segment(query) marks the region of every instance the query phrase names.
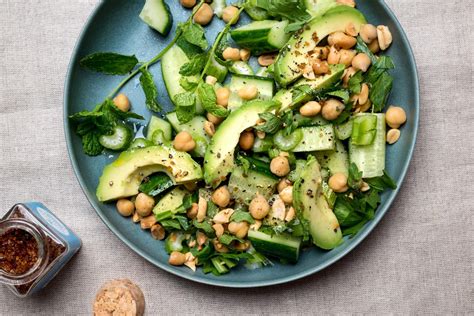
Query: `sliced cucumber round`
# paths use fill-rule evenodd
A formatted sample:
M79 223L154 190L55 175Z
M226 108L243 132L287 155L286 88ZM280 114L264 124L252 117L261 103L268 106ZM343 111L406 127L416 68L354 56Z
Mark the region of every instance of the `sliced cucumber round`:
M286 136L282 130L275 134L274 138L274 142L277 147L282 150L287 151L294 149L302 140L303 138L303 134L301 130L302 129L298 129L293 132L290 135Z
M112 135L103 135L99 137L99 141L102 146L108 149L116 151L122 150L128 147L132 139L133 134L130 128L123 124L119 124L114 127Z

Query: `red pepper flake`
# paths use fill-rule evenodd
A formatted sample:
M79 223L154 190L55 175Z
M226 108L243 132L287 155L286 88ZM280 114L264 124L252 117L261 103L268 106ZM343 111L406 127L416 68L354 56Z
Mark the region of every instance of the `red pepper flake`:
M0 236L0 269L12 275L21 275L26 273L34 266L38 259L38 246L34 237L26 231L21 229L11 229Z

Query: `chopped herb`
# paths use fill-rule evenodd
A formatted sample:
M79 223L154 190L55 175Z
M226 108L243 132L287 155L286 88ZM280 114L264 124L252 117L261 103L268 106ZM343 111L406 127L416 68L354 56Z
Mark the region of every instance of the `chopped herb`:
M80 66L93 71L111 75L123 75L127 74L133 70L138 63L138 59L134 55L130 56L123 55L115 53L107 52L100 52L91 54L85 57L80 60Z

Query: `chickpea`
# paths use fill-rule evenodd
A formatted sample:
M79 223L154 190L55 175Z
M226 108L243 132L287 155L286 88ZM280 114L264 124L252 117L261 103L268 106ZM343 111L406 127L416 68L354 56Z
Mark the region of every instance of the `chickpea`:
M355 1L353 0L339 0L335 1L339 4L344 5L346 5L354 8L356 5Z
M363 105L367 103L369 99L369 88L368 84L364 83L361 87L361 91L359 95L358 96L358 101L359 105Z
M229 232L237 237L242 239L246 237L249 229L249 225L247 222L243 221L241 222L233 222L229 223L228 228Z
M336 99L330 99L326 101L325 101L324 105L322 109L322 115L324 119L331 121L336 119L341 114L345 107L343 103L340 101Z
M321 106L318 102L314 101L310 101L301 107L299 111L302 116L309 117L313 117L319 114L321 110Z
M258 61L259 65L263 67L267 67L271 65L275 62L276 58L276 55L274 54L267 54L259 56Z
M290 167L288 159L285 157L279 156L271 160L270 166L271 172L276 175L280 177L283 177L287 175L290 171Z
M232 21L233 21L232 25L236 24L238 21L240 17L240 13L238 8L234 6L227 6L222 12L222 18L224 22L229 23Z
M134 203L127 199L119 199L116 204L117 210L121 216L128 217L132 215L133 215L134 211L135 211L135 207Z
M390 106L387 111L386 114L386 119L387 125L391 127L392 128L397 129L406 122L407 118L405 111L403 108L395 106Z
M361 192L366 192L370 190L370 188L369 184L364 181L363 181L361 186L360 189Z
M207 237L203 232L199 231L196 234L196 239L198 243L199 246L201 246L205 244L208 238Z
M183 7L188 8L193 8L196 4L197 0L180 0L180 3Z
M240 57L242 61L248 61L250 58L251 53L250 50L246 49L241 49L240 52Z
M187 260L187 259L186 255L177 251L173 251L170 255L169 260L169 264L176 266L180 266L184 264Z
M343 78L343 83L346 87L348 85L350 78L356 74L357 70L354 68L352 67L350 67L345 70Z
M328 64L335 65L335 64L339 64L340 58L341 57L339 51L333 46L331 46L327 59Z
M229 99L231 93L230 89L226 87L221 87L216 90L217 104L222 106L227 108Z
M285 221L288 222L292 221L296 216L296 212L294 208L295 207L290 207L285 216Z
M329 45L341 49L349 49L356 45L357 41L354 37L348 35L343 32L339 31L338 31L329 35L328 40Z
M248 100L247 101L255 99L258 95L259 92L257 87L254 85L246 85L238 91L238 95L244 100Z
M207 214L207 202L203 197L199 196L198 203L198 210L197 215L196 217L199 223L203 222Z
M141 217L145 217L151 214L152 210L155 205L155 201L154 198L144 193L139 193L136 198L135 203L135 207L137 212Z
M227 208L229 209L225 209L217 213L212 219L215 224L226 224L230 222L230 219L232 215L233 215L235 211L233 209Z
M193 150L196 146L196 142L193 140L192 136L189 132L183 131L179 133L178 133L175 138L173 142L173 145L176 150L181 151L188 152Z
M219 117L212 115L214 114L208 113L206 115L208 121L214 124L215 126L220 124L223 120L224 119Z
M215 127L213 123L208 121L207 120L204 124L204 129L207 135L211 137L214 136L215 132Z
M377 39L373 40L368 46L369 50L374 54L376 54L380 52L380 47Z
M336 173L330 177L328 184L333 191L337 193L342 193L347 191L348 189L347 182L347 178L345 174L341 173Z
M236 242L235 246L234 244L234 249L238 251L245 251L249 249L251 245L252 244L248 241L244 242L245 243Z
M205 3L204 3L196 13L194 16L194 22L203 26L207 25L212 21L214 13L212 8L209 4Z
M318 59L317 59L313 62L312 67L312 69L315 75L322 75L330 73L330 69L327 61L322 61Z
M249 205L249 211L253 218L259 220L260 220L266 217L270 211L270 206L267 200L261 195L257 193L257 196L253 199L252 200Z
M278 183L277 187L277 191L280 193L281 192L287 187L292 185L292 182L287 179L283 179Z
M377 39L377 29L374 25L370 24L363 24L360 31L360 36L362 39L366 44L370 44L372 42L376 39Z
M230 193L227 186L224 185L214 191L211 198L213 203L219 206L219 207L224 208L228 206L231 198Z
M132 216L132 222L135 223L139 223L141 219L140 215L135 211Z
M251 150L253 146L255 141L255 136L253 132L251 131L245 131L240 135L239 144L240 148L244 150L245 151Z
M217 78L213 76L209 75L207 76L206 77L206 83L211 85L215 85L217 82Z
M143 230L151 229L152 226L157 222L156 218L154 214L150 214L152 215L149 215L140 219L140 225Z
M293 203L293 186L288 186L279 193L279 195L282 200L285 204L290 205Z
M377 36L380 49L384 51L385 50L391 45L393 40L392 35L388 27L386 26L381 25L377 27Z
M227 247L221 243L216 239L214 239L213 242L214 248L217 252L221 253L225 253L229 252L229 251L228 247Z
M258 231L261 226L262 226L263 222L260 220L255 220L255 223L250 225L250 230Z
M391 145L397 142L399 139L401 135L401 133L399 129L390 129L387 133L387 143Z
M359 53L353 58L352 63L352 67L353 67L357 70L362 70L360 71L366 72L370 66L371 65L371 61L369 57L369 56L364 53Z
M122 94L117 95L113 100L114 105L120 110L123 112L128 112L130 109L130 103L128 98L125 94L121 93Z
M240 60L240 50L236 48L228 47L223 51L222 55L225 60L238 61Z
M353 50L346 50L342 49L339 51L340 57L339 63L342 64L343 64L347 67L351 66L352 61L356 55L356 52Z

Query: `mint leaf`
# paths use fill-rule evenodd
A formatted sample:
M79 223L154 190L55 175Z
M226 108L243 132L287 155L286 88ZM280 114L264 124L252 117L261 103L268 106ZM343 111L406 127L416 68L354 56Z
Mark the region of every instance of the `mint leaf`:
M217 99L215 91L213 86L209 84L203 83L198 86L197 90L197 94L202 105L205 110L215 116L223 118L227 117L229 111L225 108L217 104Z
M233 241L237 241L241 243L244 243L245 241L235 236L227 234L223 234L220 238L219 236L219 242L227 246L231 244Z
M191 91L196 89L198 85L198 83L194 81L192 81L185 77L181 77L179 82L182 88L187 91Z
M104 149L104 147L100 144L99 140L99 136L100 136L97 132L93 131L90 131L90 132L86 134L82 137L82 141L83 149L85 154L91 156L96 156L102 153Z
M385 106L392 89L393 83L393 77L386 72L384 72L377 80L372 87L370 91L369 97L372 102L375 112L381 112Z
M361 92L361 88L363 80L364 80L362 71L358 71L350 78L348 83L348 87L351 92L355 94L359 94Z
M199 74L202 72L207 62L208 57L207 53L203 53L203 54L196 55L190 59L190 61L182 66L180 69L179 73L184 76L191 76Z
M377 62L377 57L373 54L365 43L359 35L357 38L357 43L355 48L357 52L366 54L370 59L373 65L374 64Z
M176 111L177 117L180 123L183 124L188 122L194 117L196 109L195 107L196 101L195 95L190 92L186 92L175 95Z
M231 221L236 222L241 222L245 221L251 224L255 223L255 221L251 215L250 214L250 213L243 211L238 211L234 212L230 219Z
M283 125L283 121L278 117L272 113L268 112L264 113L259 114L260 118L266 122L262 125L256 126L255 129L270 134L275 134Z
M192 44L199 47L204 50L208 49L208 44L207 40L205 36L205 31L203 27L195 23L189 23L185 25L184 24L183 33L184 39L191 44Z
M360 187L362 183L362 177L363 173L360 171L355 163L351 163L349 167L349 171L348 182L349 187L356 189L360 188Z
M157 100L158 94L157 88L153 79L153 75L146 69L141 70L142 75L140 77L140 83L146 98L146 105L151 111L158 112L162 110L162 108Z
M158 173L151 176L139 186L139 191L153 197L157 196L173 186L174 183L167 174L163 173Z
M197 228L203 231L208 236L215 236L215 232L210 223L206 221L204 221L200 223L195 219L193 222L193 225Z
M342 99L343 102L346 103L349 101L350 95L348 90L337 90L329 92L325 95L336 97Z
M366 82L372 84L370 85L374 85L381 75L387 71L395 68L395 66L391 57L387 56L381 56L377 61L376 63L371 66L366 76L367 77Z
M85 57L80 60L80 66L87 69L97 72L113 75L124 75L132 71L138 63L138 61L135 55L130 56L122 55L116 53L106 52L100 52L91 54Z
M384 175L380 177L372 178L364 180L369 184L370 188L376 190L380 191L384 191L386 189L396 189L397 185L393 179L384 171Z

